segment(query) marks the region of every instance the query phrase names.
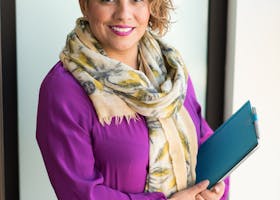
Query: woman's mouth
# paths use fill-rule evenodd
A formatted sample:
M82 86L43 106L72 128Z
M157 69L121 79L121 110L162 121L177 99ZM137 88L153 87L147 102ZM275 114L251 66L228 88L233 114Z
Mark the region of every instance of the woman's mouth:
M126 36L130 35L130 34L134 29L136 27L133 27L125 25L118 25L114 26L109 26L113 33L114 33L119 36Z

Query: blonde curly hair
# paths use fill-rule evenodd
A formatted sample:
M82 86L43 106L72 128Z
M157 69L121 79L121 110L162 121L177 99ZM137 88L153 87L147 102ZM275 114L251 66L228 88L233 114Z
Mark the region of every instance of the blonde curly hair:
M150 12L151 14L150 19L149 26L151 29L153 31L159 34L160 35L164 35L168 30L171 22L170 19L170 11L173 10L174 10L174 8L172 0L149 0L150 4Z

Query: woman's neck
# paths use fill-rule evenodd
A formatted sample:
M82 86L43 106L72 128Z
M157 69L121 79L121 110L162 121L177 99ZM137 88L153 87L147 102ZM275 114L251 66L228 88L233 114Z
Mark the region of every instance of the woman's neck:
M107 51L105 50L108 56L109 57L122 62L123 63L135 69L138 69L138 64L137 59L138 49L137 47L133 49L128 51L118 51L120 52L112 51Z

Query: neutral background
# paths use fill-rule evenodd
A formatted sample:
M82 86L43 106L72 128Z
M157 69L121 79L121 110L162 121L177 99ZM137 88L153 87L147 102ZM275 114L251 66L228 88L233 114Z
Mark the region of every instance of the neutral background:
M66 36L74 27L75 19L80 16L78 0L50 0L46 1L28 0L16 0L17 53L18 69L18 91L19 137L20 193L20 200L47 200L56 199L55 195L48 179L38 147L35 140L35 133L36 115L39 87L43 78L50 69L58 60L59 53L63 47ZM208 0L174 0L177 11L173 15L173 21L177 22L172 25L171 31L165 38L179 50L182 54L191 74L194 83L200 103L204 106L205 98L207 43L208 7Z
M269 199L280 200L280 195L279 191L280 187L280 147L279 149L280 136L279 127L280 123L280 119L279 115L280 111L280 36L280 0L230 0L229 10L230 9L229 20L227 58L227 91L226 106L227 116L237 109L249 98L257 108L259 116L259 122L261 137L260 146L258 150L232 174L231 200L265 200Z

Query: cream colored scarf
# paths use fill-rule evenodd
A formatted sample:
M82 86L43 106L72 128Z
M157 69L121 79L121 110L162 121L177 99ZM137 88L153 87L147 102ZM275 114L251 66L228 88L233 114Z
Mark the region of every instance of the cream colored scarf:
M163 192L167 197L176 192L186 188L194 184L196 175L195 172L197 149L197 142L195 126L189 114L183 105L186 91L187 75L183 61L176 50L166 44L158 38L147 31L139 43L139 53L141 60L141 70L136 70L125 64L108 57L98 42L92 35L87 21L82 18L78 18L75 29L68 35L66 45L61 54L60 57L64 65L80 83L90 97L98 116L99 120L102 125L110 124L113 117L117 123L121 122L123 118L129 119L136 119L139 114L145 116L149 131L150 146L149 167L146 184L146 191L152 192L155 191Z

